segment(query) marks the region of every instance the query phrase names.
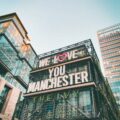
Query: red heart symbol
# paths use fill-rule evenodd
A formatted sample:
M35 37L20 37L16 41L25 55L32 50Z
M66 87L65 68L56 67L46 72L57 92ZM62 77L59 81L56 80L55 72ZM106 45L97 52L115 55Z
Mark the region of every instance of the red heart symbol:
M68 56L67 52L60 54L56 56L56 57L59 62L63 62Z

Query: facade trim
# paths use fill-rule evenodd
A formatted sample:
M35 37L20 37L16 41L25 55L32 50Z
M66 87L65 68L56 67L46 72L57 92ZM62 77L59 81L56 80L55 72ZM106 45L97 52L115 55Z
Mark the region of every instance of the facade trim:
M91 56L89 56L87 57L82 58L75 60L73 60L68 62L62 63L60 65L60 63L56 65L46 67L35 70L34 70L30 72L31 74L36 72L41 71L55 67L68 64L73 63L84 60L91 59L92 59Z
M97 85L93 82L87 82L89 83L85 83L71 86L59 88L50 90L43 91L39 92L31 93L26 94L28 93L24 94L24 96L31 96L40 94L53 92L65 90L70 89L72 89L84 87L88 86L86 87L91 86L97 87L95 86Z

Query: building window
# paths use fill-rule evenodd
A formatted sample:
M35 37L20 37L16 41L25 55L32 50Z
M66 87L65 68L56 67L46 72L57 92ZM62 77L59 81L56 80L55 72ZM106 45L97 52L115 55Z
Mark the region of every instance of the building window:
M0 92L0 113L2 111L4 104L6 100L8 94L10 90L11 89L7 86L4 86L4 90L3 88L2 92Z

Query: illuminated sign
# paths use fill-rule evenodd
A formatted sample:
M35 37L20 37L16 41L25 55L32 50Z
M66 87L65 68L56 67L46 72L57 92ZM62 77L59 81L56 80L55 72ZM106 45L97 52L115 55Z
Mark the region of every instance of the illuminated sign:
M64 62L76 59L82 57L86 56L87 54L87 50L86 52L85 46L83 47L83 46L77 49L72 50L58 54L57 54L53 56L48 57L40 59L39 62L39 67L43 67L51 65L62 62Z
M84 70L79 72L67 74L66 73L65 65L60 66L54 67L49 69L49 78L44 80L42 80L35 82L29 83L29 84L28 88L27 93L41 91L53 89L56 89L62 87L70 86L83 83L88 82L88 74L87 70Z

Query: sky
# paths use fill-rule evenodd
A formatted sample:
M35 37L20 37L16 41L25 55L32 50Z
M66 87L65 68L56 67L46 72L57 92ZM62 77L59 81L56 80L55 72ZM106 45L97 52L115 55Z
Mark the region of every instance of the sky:
M104 28L115 24L120 23L120 0L0 0L0 15L8 14L9 13L16 12L27 30L29 36L31 40L31 43L37 54L39 54L53 50L59 48L72 44L88 39L91 39L100 60L101 62L101 57L98 40L97 37L97 31Z

